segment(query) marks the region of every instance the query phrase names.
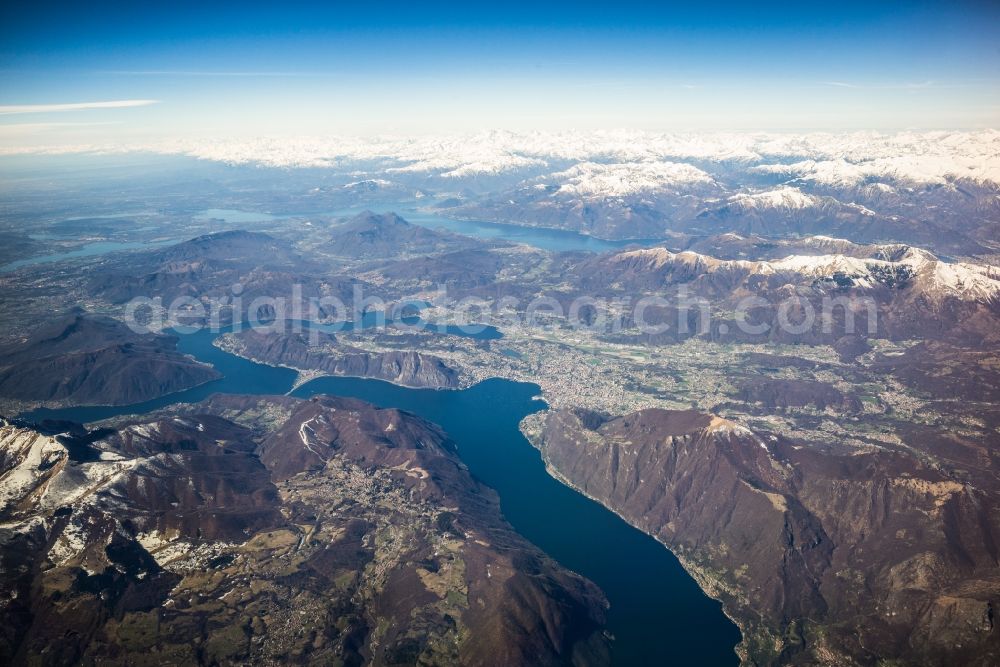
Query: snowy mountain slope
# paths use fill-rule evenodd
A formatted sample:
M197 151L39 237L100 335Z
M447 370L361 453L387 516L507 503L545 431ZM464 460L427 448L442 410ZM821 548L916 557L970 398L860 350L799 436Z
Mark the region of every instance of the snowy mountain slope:
M0 148L0 153L121 152L138 151L187 156L226 164L329 171L344 187L314 190L318 211L369 204L389 197L421 202L454 217L571 230L606 239L669 238L678 234L705 236L728 231L784 238L826 233L865 243L896 242L927 247L944 254L971 257L995 254L1000 246L1000 131L776 134L770 133L660 133L636 131L566 131L556 132L493 131L467 135L400 137L223 138L109 146L69 146L36 149ZM312 172L304 178L326 178Z
M648 271L659 271L669 265L683 265L696 268L698 273L736 272L751 276L787 276L801 282L829 280L841 287L873 288L879 286L909 285L911 289L934 299L949 297L971 302L990 302L1000 297L1000 268L966 263L948 263L923 250L904 246L882 246L875 249L872 257L857 257L840 254L790 255L778 260L762 261L740 260L723 260L690 251L675 253L661 247L626 251L612 256L611 263L645 266ZM836 239L817 239L830 244Z
M743 210L792 209L803 209L816 206L821 202L817 197L805 194L796 187L784 186L775 189L761 192L739 194L729 198L729 204Z
M702 170L689 164L670 162L652 162L601 164L590 162L582 162L569 169L540 178L541 185L550 184L557 188L556 193L561 196L589 198L622 197L655 192L669 188L712 183L712 177Z

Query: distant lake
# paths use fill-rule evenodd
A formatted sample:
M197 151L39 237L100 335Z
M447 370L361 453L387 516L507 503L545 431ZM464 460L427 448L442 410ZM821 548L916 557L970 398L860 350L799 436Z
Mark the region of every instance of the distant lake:
M434 229L443 229L451 232L485 240L498 240L524 244L551 251L586 251L598 253L622 248L631 245L653 245L659 241L652 239L645 239L614 241L598 239L574 231L524 226L510 224L449 218L426 211L411 208L409 204L402 203L397 205L375 205L341 209L319 213L289 214L276 215L247 211L223 209L208 209L195 215L195 219L219 219L229 223L251 223L295 217L326 217L343 218L356 215L366 210L374 210L378 212L395 212L412 224Z
M108 242L102 241L87 244L71 250L26 258L14 261L0 267L0 272L9 272L22 267L55 262L69 259L96 256L118 251L133 250L161 246L174 241L140 242Z
M520 533L565 566L594 581L609 598L608 630L614 635L613 656L615 665L735 665L739 662L733 648L740 638L737 628L724 616L718 603L705 596L668 550L606 509L547 475L541 456L517 429L524 416L546 408L537 385L492 378L465 390L409 389L378 380L339 377L314 379L291 393L302 398L320 394L354 397L385 407L397 407L441 425L457 445L459 454L474 476L498 492L504 516ZM177 403L199 401L214 393L287 394L297 375L290 369L270 367L231 355L211 345L217 334L203 331L180 336L179 350L214 365L225 377L198 387L138 405L119 407L84 407L55 410L40 409L22 416L31 420L60 419L88 422L120 415L145 413Z
M396 211L411 223L433 229L440 229L484 240L503 241L523 244L555 252L570 251L605 252L633 245L652 245L658 243L656 239L612 241L599 239L572 231L522 226L510 224L455 219L398 206L378 207L382 211ZM25 258L0 266L0 272L8 272L24 267L77 258L92 257L114 252L157 247L177 242L181 239L127 242L103 241L89 243L71 250ZM234 224L256 224L283 220L294 217L348 217L367 209L359 208L333 211L320 214L282 215L234 209L204 209L192 217L199 222L218 220ZM71 236L38 233L30 235L37 240L71 239ZM93 218L113 218L115 215L100 215Z

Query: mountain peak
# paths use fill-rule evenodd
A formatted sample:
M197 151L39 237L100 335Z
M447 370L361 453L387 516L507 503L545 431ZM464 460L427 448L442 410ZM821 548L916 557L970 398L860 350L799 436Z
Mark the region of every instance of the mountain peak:
M394 212L377 213L370 210L365 210L350 219L344 227L344 229L358 230L365 228L374 228L383 229L395 227L403 228L412 226L409 222Z

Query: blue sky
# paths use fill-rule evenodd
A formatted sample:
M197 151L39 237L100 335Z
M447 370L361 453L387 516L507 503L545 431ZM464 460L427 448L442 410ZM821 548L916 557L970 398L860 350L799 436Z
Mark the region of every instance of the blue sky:
M701 2L646 4L626 1L610 3L508 3L484 8L465 3L276 3L272 5L165 3L161 6L39 2L0 9L0 141L10 144L128 141L180 137L345 133L351 134L471 131L488 128L533 129L620 127L663 130L814 130L1000 127L1000 2L904 3L885 2L804 4ZM91 102L116 103L102 108L79 107Z

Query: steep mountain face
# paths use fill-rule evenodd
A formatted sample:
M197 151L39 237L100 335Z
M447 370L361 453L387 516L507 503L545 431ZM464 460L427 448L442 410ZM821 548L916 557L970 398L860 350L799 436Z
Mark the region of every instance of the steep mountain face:
M847 327L846 311L834 311L830 327L808 327L802 335L789 334L788 327L779 326L778 305L789 298L807 300L817 317L824 312L823 298L868 297L876 315L868 320L868 311L853 307L856 322L864 330L871 322L873 337L950 339L966 345L997 345L1000 320L1000 269L990 266L941 260L927 251L903 245L860 246L831 239L820 239L819 246L840 246L850 254L789 255L773 260L725 260L691 251L675 252L659 247L622 251L584 260L571 269L577 288L600 294L669 294L681 286L690 297L705 299L717 310L732 310L748 295L765 300L746 313L751 324L766 324L771 335L813 343L833 343L845 334L856 333ZM728 332L720 336L739 341L742 332L735 321L726 321ZM801 315L796 313L792 322L801 322Z
M309 333L263 332L250 329L224 336L220 341L220 346L227 351L259 362L336 375L381 379L405 386L418 387L453 388L460 386L459 372L437 357L412 350L380 352L368 352L339 343L333 335L315 332Z
M213 369L177 352L175 338L166 335L136 334L125 325L109 318L79 313L57 319L18 343L0 349L0 397L31 403L94 405L121 405L141 402L217 379L220 375Z
M741 654L750 664L867 664L896 659L905 664L938 665L952 664L989 665L1000 659L1000 629L994 627L994 608L1000 603L998 489L968 486L910 456L885 452L823 453L774 435L760 434L723 419L695 412L651 409L612 419L579 410L549 413L542 429L532 434L553 472L667 545L710 595L719 599L744 632Z
M595 586L561 568L521 538L501 518L495 493L473 481L439 428L396 410L380 410L359 401L321 397L308 402L287 398L216 396L203 404L94 432L48 436L28 425L0 422L0 518L2 617L0 655L5 664L166 664L569 664L605 664L609 653L601 630L605 601Z

